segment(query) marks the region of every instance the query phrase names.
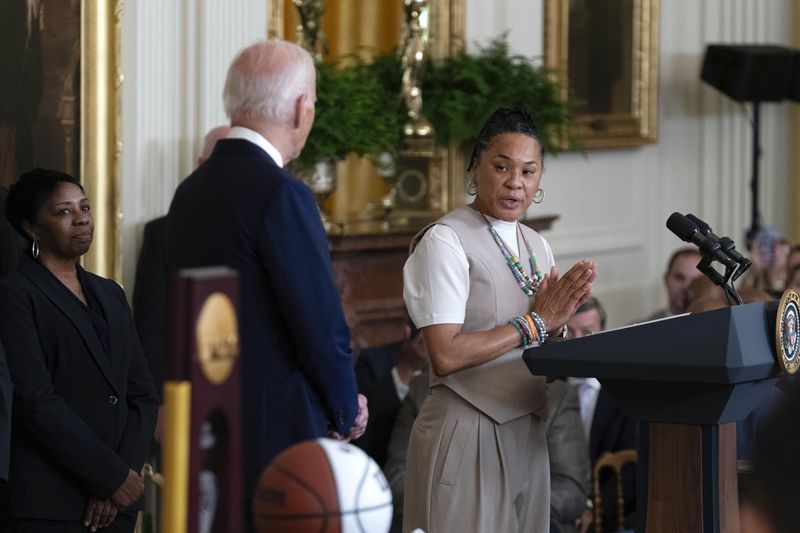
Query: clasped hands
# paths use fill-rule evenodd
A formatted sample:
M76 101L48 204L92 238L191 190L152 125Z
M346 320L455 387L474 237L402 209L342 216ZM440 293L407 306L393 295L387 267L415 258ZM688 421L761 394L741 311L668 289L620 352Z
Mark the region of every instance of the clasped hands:
M577 310L592 294L592 283L597 277L596 261L580 260L567 271L563 276L559 276L557 267L553 266L549 275L544 278L537 294L535 303L532 310L538 314L546 324L549 334L556 335Z
M85 513L84 520L84 524L89 530L93 532L100 528L109 526L115 519L119 511L124 510L142 497L145 489L142 477L134 471L129 469L127 477L123 483L109 499L101 500L95 497L90 497Z

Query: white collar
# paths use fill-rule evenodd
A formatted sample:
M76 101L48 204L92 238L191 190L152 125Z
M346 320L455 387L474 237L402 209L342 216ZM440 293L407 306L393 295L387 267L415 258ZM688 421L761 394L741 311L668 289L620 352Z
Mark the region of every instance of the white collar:
M589 388L595 390L600 390L601 386L600 382L595 378L583 378L569 377L568 382L573 385L581 386Z
M283 168L284 165L283 158L279 151L264 137L259 133L251 129L241 126L235 126L231 128L228 138L242 139L250 142L256 145L265 151L275 162L279 167Z

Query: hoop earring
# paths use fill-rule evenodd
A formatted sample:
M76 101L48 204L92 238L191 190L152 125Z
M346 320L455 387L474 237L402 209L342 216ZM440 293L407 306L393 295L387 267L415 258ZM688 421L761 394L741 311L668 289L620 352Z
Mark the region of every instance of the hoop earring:
M476 196L477 194L477 184L474 178L471 178L467 185L467 193L472 196Z
M537 204L541 204L545 197L545 191L542 187L538 188L534 195L533 202Z
M38 258L40 253L40 249L39 245L38 240L34 239L32 242L31 249L31 254L34 259Z

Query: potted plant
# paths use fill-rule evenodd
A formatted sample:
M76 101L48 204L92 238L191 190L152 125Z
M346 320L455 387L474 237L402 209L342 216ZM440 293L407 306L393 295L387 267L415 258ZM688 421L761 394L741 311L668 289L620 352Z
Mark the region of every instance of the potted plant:
M335 188L335 164L351 153L361 155L374 155L385 152L395 153L400 143L402 125L405 118L398 92L390 92L377 76L377 72L365 62L354 56L346 56L334 62L321 62L317 64L317 92L316 117L306 144L298 158L291 164L299 177L304 180L315 194L320 205Z
M432 62L426 74L423 90L423 111L433 125L437 143L445 146L458 145L473 140L478 134L483 124L497 107L518 107L527 111L533 118L541 134L544 148L552 153L563 147L562 138L566 126L570 123L573 104L562 97L563 87L548 69L535 65L531 59L511 53L505 36L495 40L476 54L462 54Z

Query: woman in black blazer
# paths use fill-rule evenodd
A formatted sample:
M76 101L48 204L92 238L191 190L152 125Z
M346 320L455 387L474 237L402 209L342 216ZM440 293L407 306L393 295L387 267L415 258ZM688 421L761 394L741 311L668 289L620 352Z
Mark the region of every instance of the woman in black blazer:
M0 282L0 340L5 347L14 393L11 454L8 484L3 509L4 532L84 531L133 531L137 509L145 488L139 473L150 445L155 422L157 399L152 379L144 359L124 293L116 283L87 272L77 262L89 249L93 236L93 221L88 201L80 184L71 176L51 170L36 169L23 175L9 193L5 209L9 222L30 242L30 253L24 254L16 271Z

